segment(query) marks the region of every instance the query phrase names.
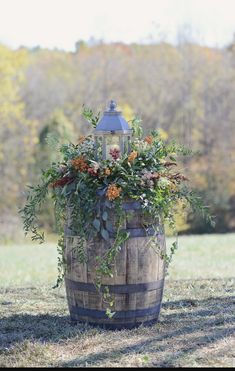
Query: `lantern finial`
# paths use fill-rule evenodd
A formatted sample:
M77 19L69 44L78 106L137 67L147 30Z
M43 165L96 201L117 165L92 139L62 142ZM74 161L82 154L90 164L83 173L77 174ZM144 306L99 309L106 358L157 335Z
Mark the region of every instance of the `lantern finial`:
M113 100L111 100L109 106L109 111L114 111L117 106L116 102Z

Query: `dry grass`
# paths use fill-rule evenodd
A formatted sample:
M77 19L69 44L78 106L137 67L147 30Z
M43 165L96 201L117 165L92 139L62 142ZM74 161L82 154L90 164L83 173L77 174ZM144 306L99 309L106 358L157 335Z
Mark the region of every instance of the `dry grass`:
M159 323L153 326L146 328L141 327L135 330L115 331L107 331L79 324L74 325L70 322L63 288L56 291L49 288L5 289L1 291L0 302L1 306L0 367L51 367L163 367L200 367L204 366L213 367L228 367L234 366L235 353L234 330L234 319L235 300L233 296L235 283L233 279L215 280L190 280L166 281L164 300Z
M228 235L188 236L180 238L180 248L173 261L169 276L166 281L163 303L159 322L154 326L123 331L106 331L79 324L75 325L70 322L64 289L56 290L51 289L56 277L56 252L54 243L43 246L33 246L32 244L0 246L0 367L148 367L235 367L235 299L234 295L235 289L234 269L235 264L234 259L235 234Z

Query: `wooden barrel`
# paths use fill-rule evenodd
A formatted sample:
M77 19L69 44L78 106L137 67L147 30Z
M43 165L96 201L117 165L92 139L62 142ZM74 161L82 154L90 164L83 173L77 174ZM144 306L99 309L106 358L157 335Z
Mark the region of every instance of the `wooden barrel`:
M68 228L65 234L65 258L67 265L67 269L65 277L65 281L67 297L71 320L82 322L86 322L92 325L97 325L111 329L133 328L142 324L147 325L157 321L160 311L164 284L165 268L164 260L160 256L159 252L151 246L150 242L153 238L157 240L160 251L165 252L165 238L163 226L158 224L158 233L150 226L147 228L142 226L144 221L141 212L139 203L131 201L123 203L123 208L126 214L125 228L130 234L129 238L123 245L114 262L113 277L105 277L102 281L102 289L107 285L110 293L114 299L114 304L111 311L116 313L110 319L106 313L107 303L103 298L102 294L98 292L94 284L95 277L96 255L102 256L109 247L109 244L103 239L94 239L87 245L87 262L83 264L78 262L76 255L76 246L79 236L71 236Z

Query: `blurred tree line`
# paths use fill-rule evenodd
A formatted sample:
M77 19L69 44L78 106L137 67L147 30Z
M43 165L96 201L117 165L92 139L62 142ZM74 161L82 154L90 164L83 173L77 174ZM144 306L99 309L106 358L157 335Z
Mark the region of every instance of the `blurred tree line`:
M0 226L17 223L17 210L25 200L26 184L36 183L40 172L51 160L55 160L56 156L45 143L48 135L55 133L60 141L76 141L80 134L87 134L92 130L81 117L82 105L102 112L110 98L117 100L125 117L129 119L136 115L142 118L146 132L152 128L160 128L166 138L174 139L200 152L182 163L182 168L187 167L187 174L217 218L216 232L235 231L235 45L222 49L211 48L185 42L175 46L165 43L146 45L114 43L110 44L96 43L89 45L82 41L77 41L75 52L69 52L37 48L29 49L22 47L17 50L12 50L0 44L0 177L1 181L0 204ZM209 227L203 222L189 214L187 222L181 229L190 232L210 232ZM46 218L42 218L49 226L53 225L52 208L48 207Z

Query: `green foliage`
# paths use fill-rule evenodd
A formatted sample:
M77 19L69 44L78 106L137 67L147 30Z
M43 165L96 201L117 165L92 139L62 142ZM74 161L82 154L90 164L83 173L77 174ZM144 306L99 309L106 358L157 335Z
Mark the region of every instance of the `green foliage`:
M134 138L138 138L141 139L143 135L143 130L141 126L140 127L141 121L142 120L138 118L134 118L134 119L130 121L130 125L132 129L132 134Z
M179 202L186 202L194 209L200 210L208 222L213 222L201 200L184 183L188 179L177 170L176 154L185 155L190 153L182 147L175 144L165 144L161 139L157 131L152 131L151 135L142 139L142 129L138 120L133 120L134 136L131 146L131 152L122 154L118 160L113 156L109 159L96 161L95 147L92 136L82 138L79 144L75 145L71 143L62 145L60 149L62 161L52 164L42 175L41 184L31 188L25 207L21 211L23 217L25 233L32 232L32 238L42 241L44 237L39 231L37 220L37 215L46 196L50 190L54 204L57 225L57 229L61 236L58 244L58 278L56 286L58 286L62 281L66 266L64 259L64 242L63 229L65 225L72 231L72 235L80 237L75 248L78 261L82 263L86 260L86 245L93 239L97 237L105 240L109 247L103 256L97 256L96 277L96 287L101 290L103 275L112 277L114 260L128 238L129 234L121 228L126 217L121 204L126 198L140 201L143 214L151 218L153 225L158 226L168 221L173 229L175 225L174 212ZM106 286L103 291L104 298L110 304L107 314L111 316L110 308L113 304L113 300ZM177 246L174 242L169 255L159 255L169 264ZM116 231L114 242L111 242L110 233L114 227ZM89 110L89 122L94 123L96 119ZM111 214L116 216L115 222L109 218ZM153 238L152 243L157 239Z
M27 202L24 208L20 210L21 214L22 212L24 216L23 223L24 221L24 229L26 234L30 231L32 234L32 240L37 240L41 243L44 242L44 233L39 232L39 228L37 220L37 215L43 203L48 192L48 187L49 183L45 182L41 183L43 184L38 185L35 187L29 187L31 190L27 197Z
M85 118L87 122L91 124L94 127L92 128L96 128L98 122L100 117L100 113L99 111L97 115L94 115L93 111L91 110L93 109L88 108L83 105L83 109L82 114L84 118Z

